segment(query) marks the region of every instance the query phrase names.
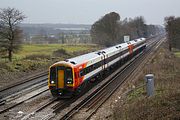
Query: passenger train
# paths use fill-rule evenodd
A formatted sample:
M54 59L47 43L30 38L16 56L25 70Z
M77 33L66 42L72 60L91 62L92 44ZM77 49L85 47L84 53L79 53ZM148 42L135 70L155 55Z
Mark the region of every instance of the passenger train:
M124 43L113 46L112 47L97 51L86 54L55 63L49 68L48 82L48 86L53 96L63 97L64 96L71 96L78 93L84 85L92 81L95 81L102 76L105 72L109 71L111 67L119 65L120 66L127 62L127 61L131 59L136 55L142 52L146 47L146 39L144 38L140 38L138 39L132 40L127 43Z

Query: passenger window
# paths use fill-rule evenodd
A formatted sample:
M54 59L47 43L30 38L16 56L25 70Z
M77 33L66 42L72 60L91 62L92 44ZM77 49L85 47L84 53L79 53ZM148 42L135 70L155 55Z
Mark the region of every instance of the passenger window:
M80 76L82 77L84 74L83 70L80 71Z

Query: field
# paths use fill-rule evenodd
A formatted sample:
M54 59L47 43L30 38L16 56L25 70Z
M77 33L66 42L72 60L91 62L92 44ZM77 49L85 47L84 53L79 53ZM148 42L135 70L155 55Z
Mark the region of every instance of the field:
M86 51L93 48L95 46L93 45L70 45L54 44L44 44L42 45L35 44L31 45L23 45L21 51L18 51L20 52L14 54L14 59L21 59L27 57L25 56L34 55L39 55L37 54L43 55L47 55L52 56L52 53L57 50L59 49L63 49L69 53L80 51Z
M1 58L0 63L0 78L2 78L0 81L0 87L6 86L7 84L11 84L20 80L19 78L25 77L32 74L44 71L47 71L49 66L53 64L54 62L62 60L76 56L93 51L94 51L101 48L95 45L82 45L84 44L76 45L69 45L53 44L39 45L33 44L35 45L23 45L21 50L13 55L13 61L11 62L9 62L7 58Z

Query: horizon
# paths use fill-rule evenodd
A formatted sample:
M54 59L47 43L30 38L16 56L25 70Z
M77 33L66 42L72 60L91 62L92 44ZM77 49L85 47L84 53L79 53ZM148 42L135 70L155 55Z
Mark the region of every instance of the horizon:
M12 1L5 0L1 0L0 8L13 7L23 12L24 15L27 16L23 23L38 24L49 24L47 23L58 24L60 23L65 24L89 24L91 25L98 20L103 16L108 13L112 12L116 12L120 15L121 19L122 20L126 18L133 18L139 16L143 16L147 24L159 25L163 25L164 23L164 17L171 16L171 15L176 16L180 16L180 6L179 8L180 1L178 0L172 0L174 1L169 0L163 1L165 0L146 0L148 1L140 0L133 1L127 0L120 0L122 1L114 0L111 1L107 0L98 0L100 1L92 0L78 0L74 1L68 0L37 0L39 1L31 0L10 0Z

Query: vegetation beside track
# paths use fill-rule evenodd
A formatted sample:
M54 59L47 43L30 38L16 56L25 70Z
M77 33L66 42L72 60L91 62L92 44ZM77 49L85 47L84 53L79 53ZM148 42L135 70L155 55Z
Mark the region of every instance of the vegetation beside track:
M175 52L176 57L179 57L180 59L180 52Z
M140 76L137 81L136 80L135 86L140 86L144 81L144 76L149 73L151 73L155 75L155 94L153 97L147 98L145 88L141 88L136 89L128 94L120 101L116 103L113 114L113 119L118 119L116 120L123 119L121 120L128 119L128 120L135 119L140 119L142 120L147 119L151 120L158 119L179 119L180 117L180 59L178 53L174 54L168 51L168 49L167 44L164 44L159 50L155 57L148 63L146 65L142 71Z
M57 61L63 60L72 57L77 56L81 54L87 53L91 51L94 51L101 48L95 45L85 45L81 44L77 45L55 44L45 44L41 45L37 44L32 45L24 45L22 46L22 50L17 53L14 54L12 63L7 60L9 59L4 58L0 58L0 77L2 78L0 81L0 87L4 86L5 84L9 84L10 81L10 83L15 82L20 78L24 76L31 75L35 72L35 73L44 71L48 69L49 65Z

